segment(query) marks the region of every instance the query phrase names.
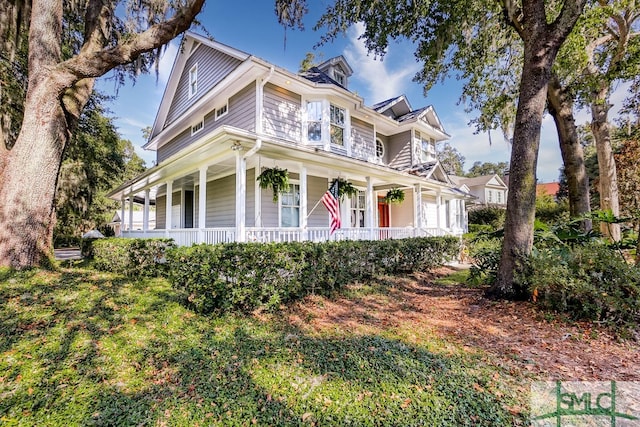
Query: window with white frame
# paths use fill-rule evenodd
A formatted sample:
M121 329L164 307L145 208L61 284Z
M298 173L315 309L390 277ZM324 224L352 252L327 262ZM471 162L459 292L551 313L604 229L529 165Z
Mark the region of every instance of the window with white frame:
M204 119L201 120L201 121L191 126L191 135L193 135L199 132L203 129L204 125Z
M333 72L334 78L334 80L341 85L341 86L346 87L346 75L342 72L336 69L335 68Z
M346 114L344 109L331 104L330 107L330 129L331 143L337 145L344 146L345 122L345 118Z
M498 190L497 192L496 190L496 199L498 200L496 200L498 204L501 204L502 202L502 192Z
M385 148L384 144L381 139L376 139L376 157L378 160L382 160L384 156L385 152Z
M288 192L281 193L279 198L280 202L280 227L299 227L300 221L300 188L299 184L290 184Z
M462 200L456 200L456 224L457 228L462 229L464 229L464 201Z
M424 163L435 160L436 158L435 143L435 139L429 137L416 131L416 141L419 145L420 155L420 161Z
M193 97L197 92L197 84L198 80L197 73L197 65L196 63L189 71L189 98Z
M487 190L487 201L488 203L492 203L492 192L491 190Z
M351 196L350 223L351 227L357 228L361 228L365 227L366 196L364 191L358 191L358 194L352 197Z
M309 142L322 142L322 111L323 107L321 101L311 101L307 103L307 138Z
M216 110L216 115L215 113L216 120L224 116L228 113L228 104L225 104L225 105L217 109Z

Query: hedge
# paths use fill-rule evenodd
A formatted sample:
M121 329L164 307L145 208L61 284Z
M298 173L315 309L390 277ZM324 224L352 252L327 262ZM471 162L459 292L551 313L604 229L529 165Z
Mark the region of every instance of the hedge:
M236 243L173 248L167 252L169 279L174 287L194 310L201 313L228 311L250 311L258 308L276 309L282 304L311 293L326 294L342 287L348 283L369 279L377 275L429 270L457 256L459 248L459 239L454 237L433 237L378 241L349 241L314 243L310 242L276 243Z
M93 259L93 265L97 270L108 271L129 276L155 276L165 274L167 269L166 256L167 250L176 247L172 239L156 238L142 239L120 238L91 239L91 246L88 252L88 257Z

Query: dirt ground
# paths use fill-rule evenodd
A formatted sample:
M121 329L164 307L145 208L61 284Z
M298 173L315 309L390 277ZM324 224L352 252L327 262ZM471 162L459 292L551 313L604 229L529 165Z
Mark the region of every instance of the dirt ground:
M484 298L482 289L471 289L461 285L440 285L432 283L434 278L452 272L447 268L443 268L432 274L419 274L408 277L384 278L392 286L388 292L370 292L354 289L354 297L326 298L311 296L292 308L288 320L298 327L313 332L341 330L365 334L375 334L390 330L407 340L422 343L434 338L461 346L468 351L482 351L490 357L492 363L503 365L519 374L538 380L591 381L595 380L640 381L640 344L636 341L623 341L616 339L610 331L584 323L572 323L544 315L528 302L514 302L494 301Z

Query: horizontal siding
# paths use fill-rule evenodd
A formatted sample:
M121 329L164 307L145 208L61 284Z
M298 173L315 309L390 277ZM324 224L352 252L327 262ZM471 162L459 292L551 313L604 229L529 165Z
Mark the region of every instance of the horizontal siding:
M275 137L298 142L301 141L301 96L281 87L268 83L264 88L264 132Z
M156 199L156 229L165 229L166 219L166 196L158 196Z
M256 115L255 109L256 107L256 86L255 82L248 85L229 99L228 113L215 121L216 127L224 125L231 126L250 131L255 131ZM220 104L215 108L218 108L224 104Z
M307 183L307 193L308 191L307 199L308 209L312 209L328 189L328 179L314 176L308 176ZM329 213L321 202L314 211L308 216L308 227L325 227L329 226Z
M241 61L226 54L211 48L207 46L201 45L187 60L170 106L165 124L165 127L177 119L181 114L221 81L237 67L240 65ZM189 98L189 72L196 63L198 71L197 92L193 97Z
M255 186L253 185L255 181L255 169L251 169L247 170L246 177L246 198L245 207L246 205L245 214L245 225L248 227L254 227L255 225Z
M229 99L228 113L215 121L215 109L207 114L204 118L204 126L202 130L194 135L191 134L191 124L179 134L176 138L159 148L157 152L157 164L165 160L222 125L232 126L251 131L255 130L255 84L249 84L245 88ZM192 124L194 124L198 121L196 117ZM220 104L214 108L218 108L224 104Z
M236 174L216 180L208 182L207 185L206 222L205 227L235 227L235 175Z
M409 168L412 166L411 159L412 159L411 152L411 132L407 131L390 137L386 148L388 149L389 166L401 170Z
M279 227L278 202L274 203L273 200L273 193L271 189L261 189L261 209L262 227Z
M375 159L375 148L374 129L373 125L357 119L352 118L351 123L351 152L353 157L364 160L368 160Z
M403 202L399 204L390 204L391 227L402 227L413 226L414 221L413 196L413 192L410 190L404 190L405 198Z

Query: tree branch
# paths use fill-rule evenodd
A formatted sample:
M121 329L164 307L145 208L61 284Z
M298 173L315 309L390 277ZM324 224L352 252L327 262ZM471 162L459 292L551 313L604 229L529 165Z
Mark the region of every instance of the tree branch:
M99 77L117 66L129 63L144 53L160 47L167 43L181 33L189 29L190 25L202 8L205 0L192 0L189 4L178 10L174 16L163 22L154 25L143 32L132 36L125 41L114 46L100 49L91 49L83 47L78 55L60 64L58 68L62 74L67 74L71 80L69 86L83 78Z

